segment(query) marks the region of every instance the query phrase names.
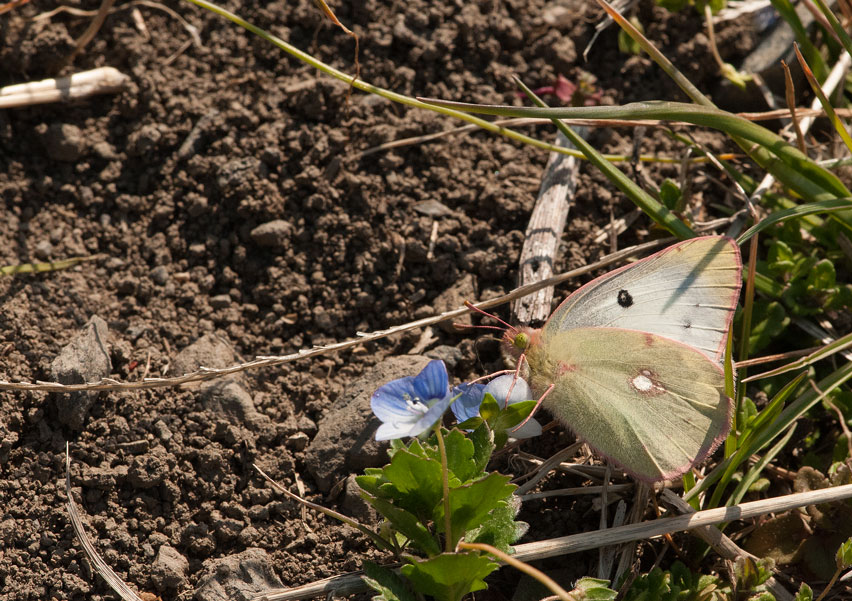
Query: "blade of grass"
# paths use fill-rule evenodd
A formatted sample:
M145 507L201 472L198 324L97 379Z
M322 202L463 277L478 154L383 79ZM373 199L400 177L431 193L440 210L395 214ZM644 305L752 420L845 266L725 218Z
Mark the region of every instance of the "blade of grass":
M237 15L207 0L187 0L187 1L221 16L272 44L288 54L325 74L364 92L376 95L404 105L436 112L474 124L482 129L549 152L557 152L583 158L582 154L572 149L566 149L496 125L468 114L436 107L422 102L416 99L375 86L341 71L319 60L285 41L246 21Z
M0 275L11 275L37 273L42 273L67 269L84 262L97 260L107 256L102 254L82 257L77 257L45 263L30 263L0 267Z
M739 138L739 134L729 132L732 138L752 159L769 172L779 181L795 190L807 200L812 201L822 200L831 196L823 196L820 192L834 192L833 196L850 196L837 178L825 178L824 174L803 172L801 178L796 171L796 167L792 170L781 168L773 161L771 153L779 154L772 146L759 143L762 148L756 148ZM705 107L714 107L712 101L699 91L652 43L615 9L604 0L597 0L598 4L615 20L624 31L630 35L694 102ZM852 216L843 224L852 229Z
M740 465L759 449L752 450L753 442L758 434L767 428L771 422L777 415L784 403L799 386L804 377L803 373L793 379L779 391L749 426L749 432L743 432L740 438L740 443L734 452L730 455L709 502L708 507L717 507L728 484Z
M795 427L791 426L780 440L751 467L739 483L726 502L726 506L730 506L739 504L751 485L758 479L763 470L783 449L789 441L795 431Z
M852 362L848 362L820 381L817 387L823 392L818 392L812 388L808 389L782 411L780 415L766 428L752 439L749 443L740 448L746 448L749 456L757 452L776 438L829 393L847 381L852 377ZM717 483L740 452L738 448L738 453L724 460L698 483L699 484L684 495L684 500L688 500L696 495L700 494L712 485Z
M472 104L428 98L420 98L423 102L453 110L508 117L528 117L554 119L583 118L624 119L628 120L647 119L678 120L723 131L733 137L746 140L764 148L769 152L777 178L807 199L814 201L840 197L852 197L852 195L834 174L808 158L795 147L770 130L736 115L716 108L685 103L657 101L640 102L617 106L568 107L551 108Z
M852 138L839 118L830 102L823 91L812 71L805 60L796 44L794 44L794 48L797 58L804 73L811 87L836 130L849 150L852 151Z
M825 4L824 0L814 0L814 2L825 17L834 32L842 45L846 52L852 55L852 39L843 27L831 9Z
M658 224L683 240L697 235L686 224L679 219L664 206L648 194L619 169L610 163L581 136L557 119L553 119L554 123L561 132L617 187ZM515 82L521 89L534 103L540 107L548 108L544 102L516 77Z
M746 231L737 239L737 243L741 244L748 240L760 232L772 226L790 219L814 214L840 211L852 209L852 198L837 198L818 202L799 205L792 208L774 212Z
M800 359L770 371L755 375L742 380L743 383L771 377L808 366L844 350L852 346L852 332L822 347L818 350Z
M801 21L794 5L788 0L770 0L771 4L793 31L797 42L801 46L808 61L813 67L820 81L824 80L828 73L828 68L821 54L811 40L811 38Z

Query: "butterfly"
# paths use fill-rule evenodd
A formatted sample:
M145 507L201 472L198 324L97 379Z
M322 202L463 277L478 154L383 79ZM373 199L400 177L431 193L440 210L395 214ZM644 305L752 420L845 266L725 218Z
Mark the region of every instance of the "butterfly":
M726 395L724 374L721 363L742 282L742 262L738 247L731 238L708 235L684 241L597 278L575 291L557 308L540 330L521 329L506 333L506 342L525 356L521 369L536 395L543 396L542 405L597 452L640 480L651 482L676 478L707 458L729 432L734 402Z

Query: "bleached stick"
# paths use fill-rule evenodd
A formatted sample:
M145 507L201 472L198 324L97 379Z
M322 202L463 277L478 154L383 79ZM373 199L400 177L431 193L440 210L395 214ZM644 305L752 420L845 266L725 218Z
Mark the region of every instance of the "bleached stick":
M102 67L69 76L7 86L0 88L0 108L9 108L85 98L93 95L118 92L125 88L130 78L112 67Z

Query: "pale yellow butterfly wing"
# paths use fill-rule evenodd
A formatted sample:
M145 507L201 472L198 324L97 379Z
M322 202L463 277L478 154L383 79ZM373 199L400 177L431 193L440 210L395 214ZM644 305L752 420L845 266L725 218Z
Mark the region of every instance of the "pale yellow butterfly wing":
M720 362L742 282L742 264L738 247L731 238L708 236L691 239L674 245L646 258L604 275L581 287L567 298L553 313L543 328L544 336L553 336L562 331L583 327L613 327L634 329L661 335L697 348L707 356Z
M724 438L729 430L733 403L725 394L724 375L719 365L700 351L685 344L650 333L623 328L573 328L550 335L545 331L536 337L527 352L531 383L535 392L541 395L553 384L543 403L548 410L595 450L640 479L647 481L670 479L681 475L706 458Z

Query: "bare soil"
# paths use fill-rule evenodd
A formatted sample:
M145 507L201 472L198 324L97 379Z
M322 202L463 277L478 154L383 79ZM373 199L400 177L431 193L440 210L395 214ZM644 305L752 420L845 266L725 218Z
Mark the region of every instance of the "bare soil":
M435 299L467 278L479 298L508 291L516 285L518 256L547 155L481 132L359 157L360 152L381 143L454 127L448 119L353 92L232 24L187 2L170 5L200 34L200 48L175 16L154 5L137 4L147 30L135 27L129 3L119 5L71 67L64 64L92 18L63 13L33 21L56 4L35 0L0 17L0 84L9 85L109 65L133 78L127 91L72 103L0 111L0 264L6 265L101 253L105 258L66 271L0 278L0 379L26 381L53 380L52 361L96 314L108 325L109 377L125 380L180 373L179 353L209 333L227 344L236 361L328 343L433 314ZM117 598L87 562L68 521L64 488L64 443L71 442L73 485L91 537L109 565L135 589L168 598L191 599L211 564L255 547L266 551L275 576L290 587L358 568L371 553L365 539L323 517L281 499L250 469L253 461L294 491L300 479L309 498L338 508L345 495L321 490L305 467L305 445L317 435L318 425L358 377L385 358L410 352L423 334L418 331L338 354L248 373L238 381L258 414L237 425L207 404L198 388L97 394L78 424L62 412L62 399L43 393L0 393L0 598L10 601ZM585 63L580 55L602 14L588 1L379 2L370 0L336 5L338 17L361 36L362 79L407 94L493 103L519 103L510 75L516 74L533 87L552 85L558 73L575 80L586 72L595 76L604 103L685 98L648 59L618 53L615 30L604 32ZM311 0L270 3L227 2L225 7L341 69L353 72L354 42L325 22ZM600 175L583 165L557 270L578 267L610 250L591 242L599 228L632 208ZM644 2L638 12L649 36L703 89L712 92L719 81L699 20L693 12L673 16ZM598 516L590 502L558 499L530 503L521 517L532 524L527 541L596 527ZM473 336L436 330L431 349L449 358L457 381L486 373L498 364L494 345L475 345ZM745 27L727 27L718 32L725 60L740 60L755 41ZM697 171L691 184L694 207L725 201L725 192ZM605 151L631 152L633 132L594 132L592 142ZM433 254L427 254L434 219L413 209L421 201L440 201L452 212L439 220ZM659 133L641 140L642 153L680 153ZM554 432L525 449L543 456L571 438ZM642 218L619 242L626 245L654 235ZM567 7L570 17L553 27L543 17L555 5ZM644 168L651 180L677 176L679 166ZM511 597L515 578L497 576L502 597ZM555 487L581 484L577 477L559 476L547 483ZM591 561L579 556L569 580L585 573ZM73 8L95 10L95 0L71 0ZM254 228L280 219L265 239ZM701 140L720 151L720 138L708 135Z

